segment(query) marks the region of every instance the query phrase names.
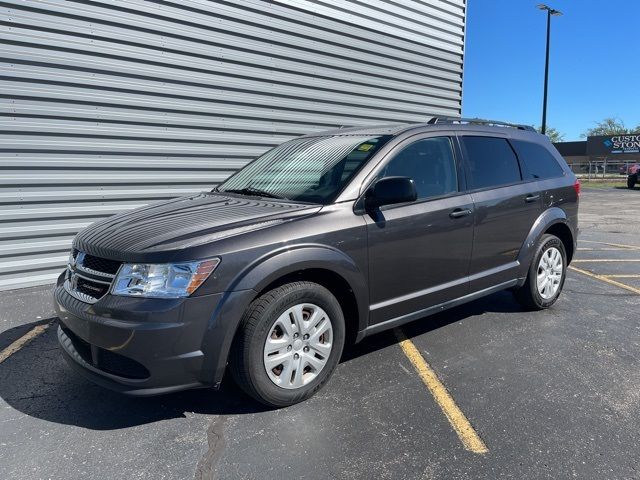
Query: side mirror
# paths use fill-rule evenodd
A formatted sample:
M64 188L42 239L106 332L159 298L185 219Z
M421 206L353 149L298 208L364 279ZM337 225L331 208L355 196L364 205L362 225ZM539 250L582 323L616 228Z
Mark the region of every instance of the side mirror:
M417 195L414 181L408 177L403 177L397 176L395 177L386 177L379 180L368 190L365 201L366 203L366 208L374 208L386 205L410 202L417 200Z

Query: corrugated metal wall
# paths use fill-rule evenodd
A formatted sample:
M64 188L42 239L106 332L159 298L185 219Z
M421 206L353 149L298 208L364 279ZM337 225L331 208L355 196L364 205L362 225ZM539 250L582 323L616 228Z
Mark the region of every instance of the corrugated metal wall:
M0 4L0 290L52 282L65 263L71 240L79 229L107 215L141 206L148 202L211 188L264 150L300 134L336 126L425 120L432 114L460 115L465 0L281 0L207 1L203 0L105 1L14 0Z

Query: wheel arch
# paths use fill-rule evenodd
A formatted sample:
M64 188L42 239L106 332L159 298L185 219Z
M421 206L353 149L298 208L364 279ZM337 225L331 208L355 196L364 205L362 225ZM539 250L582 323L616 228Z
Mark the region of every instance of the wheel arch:
M357 310L358 329L366 329L368 306L368 286L365 273L362 272L354 260L345 253L331 246L316 244L308 244L284 248L263 257L243 269L232 283L232 290L242 290L251 289L256 292L256 297L288 279L315 281L328 289L339 299L345 296L340 287L347 289Z
M556 222L549 226L543 233L546 234L551 234L559 238L562 242L564 246L567 257L567 262L570 263L574 255L574 242L573 235L570 229L566 223L562 222Z
M332 270L325 268L307 268L285 274L270 283L257 293L256 298L267 292L284 284L299 281L307 281L319 284L331 292L336 298L340 304L344 315L346 332L346 342L354 342L359 331L363 330L366 326L361 325L360 316L362 309L359 307L356 295L348 281L339 274Z
M565 211L557 207L553 207L544 211L536 220L530 230L519 252L518 259L522 269L522 281L526 275L538 241L543 234L548 233L558 236L565 246L568 261L570 262L575 252L575 238Z

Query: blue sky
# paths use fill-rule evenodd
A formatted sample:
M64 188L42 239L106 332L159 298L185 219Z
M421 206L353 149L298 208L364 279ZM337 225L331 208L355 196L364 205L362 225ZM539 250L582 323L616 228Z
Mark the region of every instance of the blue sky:
M580 140L580 134L605 117L613 116L623 120L628 128L640 125L640 0L610 0L606 1L586 0L549 0L546 4L563 12L563 16L552 18L551 55L547 125L556 128L565 135L565 141ZM546 30L546 14L535 7L540 1L518 0L468 0L463 97L463 116L506 120L521 123L540 125L544 68L544 50Z

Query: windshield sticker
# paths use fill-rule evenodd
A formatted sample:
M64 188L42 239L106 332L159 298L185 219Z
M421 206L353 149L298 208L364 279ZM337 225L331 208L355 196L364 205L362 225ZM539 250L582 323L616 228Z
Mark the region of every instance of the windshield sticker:
M370 150L374 145L370 143L363 143L365 144L361 144L358 148L359 151L364 151L366 152Z

